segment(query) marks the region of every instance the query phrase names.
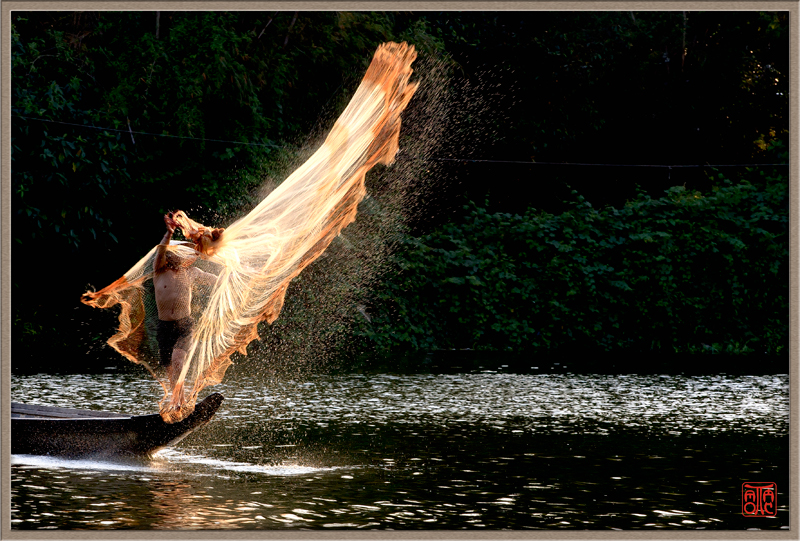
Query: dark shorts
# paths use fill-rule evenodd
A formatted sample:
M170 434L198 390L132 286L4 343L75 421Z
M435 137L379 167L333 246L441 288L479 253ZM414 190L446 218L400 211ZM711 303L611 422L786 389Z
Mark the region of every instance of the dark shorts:
M177 344L184 345L182 340L191 336L193 329L193 321L191 317L187 317L179 320L171 321L158 320L157 331L157 340L159 347L160 358L162 366L169 366L171 363L173 350Z

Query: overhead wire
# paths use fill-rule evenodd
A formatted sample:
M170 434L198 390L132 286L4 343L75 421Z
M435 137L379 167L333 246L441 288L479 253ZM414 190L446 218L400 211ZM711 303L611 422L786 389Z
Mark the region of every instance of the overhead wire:
M278 148L290 148L270 143L257 143L237 141L204 138L180 136L168 134L160 134L131 130L129 126L128 130L122 129L95 126L91 125L66 122L19 115L10 115L13 117L44 122L73 126L88 129L116 132L139 135L147 135L157 137L165 137L169 138L193 140L209 142L214 142L235 144L253 146L262 146Z
M436 161L442 161L476 163L495 163L529 165L556 165L602 167L633 167L656 168L708 168L731 167L787 167L789 163L760 163L738 164L617 164L570 162L543 162L516 160L498 160L463 158L436 158ZM180 136L168 134L160 134L131 130L129 125L129 130L73 123L33 117L22 115L10 115L16 118L73 126L82 128L149 136L233 144L240 145L279 148L293 150L300 150L295 148L268 143L257 143L227 140Z

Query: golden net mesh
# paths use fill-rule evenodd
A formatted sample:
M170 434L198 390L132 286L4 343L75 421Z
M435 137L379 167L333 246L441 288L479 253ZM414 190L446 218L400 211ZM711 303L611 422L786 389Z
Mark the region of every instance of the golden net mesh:
M366 194L365 175L376 163L391 164L396 156L402 113L419 84L409 82L416 53L412 45L387 43L379 47L358 89L320 148L252 211L224 229L207 227L192 220L181 210L171 216L191 243L162 246L160 250L179 259L168 278L183 283L184 294L173 300L170 315L160 314L166 309L156 303L155 287L162 278L153 271L160 247L156 246L122 277L101 291L84 293L82 302L100 309L120 305L119 331L107 342L131 361L143 364L163 383L165 392L159 411L166 422L177 422L191 413L200 390L220 382L231 363L230 356L236 352L246 353L247 344L258 337L257 324L262 321L273 322L279 315L288 283L316 259L342 230L355 219L357 207ZM159 368L171 362L159 353L159 327L186 350L181 372L170 380L171 397ZM164 331L163 318L185 315L190 318L190 329ZM190 389L184 399L183 388Z

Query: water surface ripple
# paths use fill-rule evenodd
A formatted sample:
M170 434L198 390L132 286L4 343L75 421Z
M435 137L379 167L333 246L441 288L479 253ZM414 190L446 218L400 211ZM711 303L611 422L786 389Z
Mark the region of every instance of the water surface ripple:
M152 459L66 459L12 455L12 528L23 529L576 529L643 528L711 529L788 528L789 376L686 376L551 374L507 374L486 372L462 374L316 376L293 380L237 375L214 389L228 397L210 425ZM144 377L129 374L12 376L12 401L146 414L154 411L159 389ZM741 485L744 480L777 482L779 511L776 518L741 517Z

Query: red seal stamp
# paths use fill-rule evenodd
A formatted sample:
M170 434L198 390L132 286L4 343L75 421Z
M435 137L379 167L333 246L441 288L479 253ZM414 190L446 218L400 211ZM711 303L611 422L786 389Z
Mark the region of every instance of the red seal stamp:
M743 516L754 517L774 517L777 513L777 487L776 483L770 482L746 482L742 484L742 512Z

